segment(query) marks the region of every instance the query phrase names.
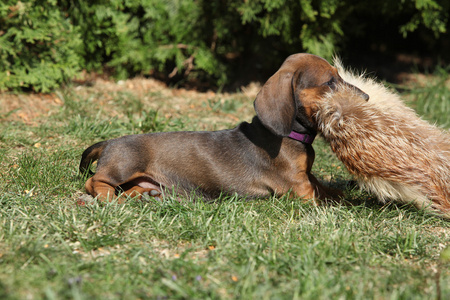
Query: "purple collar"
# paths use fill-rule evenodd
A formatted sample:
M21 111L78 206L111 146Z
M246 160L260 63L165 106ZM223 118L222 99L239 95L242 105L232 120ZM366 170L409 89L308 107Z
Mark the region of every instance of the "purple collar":
M296 140L306 144L312 144L315 138L315 133L314 135L304 134L299 133L294 131L291 131L291 132L288 137L289 137Z

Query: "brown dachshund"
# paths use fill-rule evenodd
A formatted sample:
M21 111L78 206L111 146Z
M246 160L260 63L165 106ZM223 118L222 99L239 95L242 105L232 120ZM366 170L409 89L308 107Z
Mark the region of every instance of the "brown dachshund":
M315 153L311 144L316 134L317 127L311 116L311 109L316 101L320 100L324 94L336 90L340 84L351 86L342 80L336 69L325 60L317 56L309 54L295 54L287 58L280 68L263 86L254 103L256 114L251 123L243 122L233 129L209 132L178 132L154 133L126 136L97 143L86 149L82 156L80 167L82 173L89 172L90 163L98 159L96 174L88 179L85 186L87 193L102 201L111 199L119 194L132 197L148 194L158 196L168 189L175 189L178 194L188 194L193 191L208 199L213 199L222 194L235 194L250 197L262 197L270 195L282 195L291 191L291 195L307 199L324 199L336 196L321 185L311 173ZM365 101L369 96L352 85ZM119 198L120 203L125 198Z

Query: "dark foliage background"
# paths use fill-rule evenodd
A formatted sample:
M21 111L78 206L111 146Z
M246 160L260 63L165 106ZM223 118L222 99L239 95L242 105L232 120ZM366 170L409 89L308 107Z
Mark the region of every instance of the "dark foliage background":
M194 82L198 86L219 87L249 80L267 78L289 54L300 52L311 52L329 59L335 54L355 63L364 63L370 57L381 57L385 61L394 60L399 52L422 59L403 62L435 64L449 59L450 43L448 24L450 0L420 0L402 1L380 0L219 0L215 1L199 0L115 0L109 1L5 0L0 5L0 90L30 90L46 92L75 77L82 70L101 72L105 71L118 78L140 75L155 76L176 83ZM372 59L373 66L377 67L377 61Z

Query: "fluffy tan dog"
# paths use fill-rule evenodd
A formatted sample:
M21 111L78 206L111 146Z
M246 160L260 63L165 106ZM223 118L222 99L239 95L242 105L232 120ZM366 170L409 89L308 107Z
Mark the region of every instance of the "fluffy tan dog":
M342 87L338 88L338 92L331 93L318 103L317 111L313 115L319 130L330 145L332 150L356 178L361 187L375 194L381 201L394 200L404 203L412 203L417 207L450 219L450 133L440 129L419 118L415 112L404 104L399 96L373 80L346 71L338 60L334 62L343 80L365 91L371 97L366 103L352 88Z

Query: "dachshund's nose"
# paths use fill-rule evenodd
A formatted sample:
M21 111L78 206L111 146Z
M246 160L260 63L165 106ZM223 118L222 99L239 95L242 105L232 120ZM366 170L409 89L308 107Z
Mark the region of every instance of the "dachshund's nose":
M370 97L369 96L368 94L364 93L362 93L361 96L365 101L368 101Z
M354 90L359 96L366 101L370 100L369 99L369 95L367 94L357 87L351 84L347 83L344 83L348 86Z
M355 90L361 97L363 99L366 101L370 100L369 99L369 95L368 94L364 92L360 89L354 86L352 86Z

